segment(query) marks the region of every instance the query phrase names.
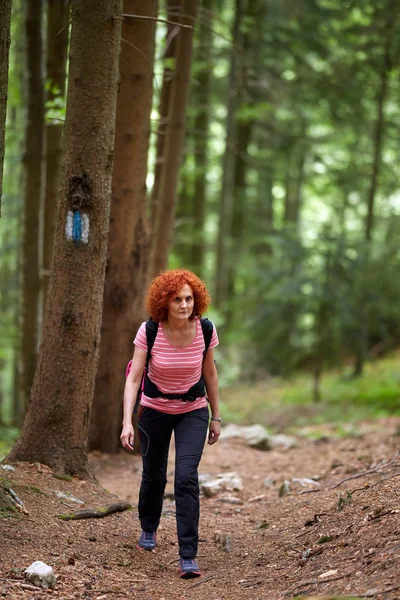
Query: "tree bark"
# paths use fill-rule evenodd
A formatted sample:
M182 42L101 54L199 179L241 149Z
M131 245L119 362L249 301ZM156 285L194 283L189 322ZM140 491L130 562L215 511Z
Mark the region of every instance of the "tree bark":
M176 55L176 37L179 30L178 26L168 24L166 40L167 45L164 56L165 65L163 75L161 94L158 111L159 117L156 150L156 160L151 201L151 221L152 229L155 229L160 198L160 188L163 165L165 160L165 143L168 126L168 117L170 108L173 79L175 75L176 65L172 68L171 63L175 61ZM168 20L178 22L174 9L176 5L176 0L167 0L167 12Z
M313 378L312 397L313 404L321 402L321 387L322 369L322 365L321 361L317 359L313 371Z
M391 47L394 17L393 2L389 0L388 4L387 17L384 30L384 47L383 58L380 73L380 85L377 97L377 103L376 108L377 112L375 128L373 140L373 161L370 185L367 198L367 211L365 237L367 241L371 240L373 231L375 198L377 189L381 165L382 149L385 121L384 109L388 93L388 79L392 68L391 53Z
M176 266L191 268L191 251L193 236L193 205L194 201L193 192L193 177L192 172L193 151L192 144L188 143L190 139L187 139L183 150L184 158L180 170L180 180L178 188L177 201L174 222L174 241L172 249Z
M27 49L26 53L27 83L27 117L24 166L25 166L25 182L23 220L22 259L22 320L21 343L22 395L24 406L28 400L32 385L37 361L39 293L40 289L39 264L39 219L43 189L43 177L44 91L43 36L43 0L28 0L25 7L26 13L25 19Z
M101 339L99 368L97 373L90 431L90 448L106 452L116 452L120 447L119 437L122 418L122 401L125 378L125 367L133 352L132 342L137 328L144 319L143 304L146 285L148 226L146 215L146 187L147 165L153 85L153 69L155 45L155 21L124 18L120 62L120 86L117 104L117 111L111 213ZM137 14L153 17L157 17L157 2L146 0L124 0L124 13Z
M61 192L57 218L55 249L42 339L37 370L21 437L11 452L9 459L45 463L58 472L88 476L87 443L90 413L99 349L111 191L116 103L118 79L118 60L121 42L122 0L72 0L72 25L69 80L65 126Z
M63 124L59 121L47 121L45 130L46 138L46 169L43 230L42 277L43 311L45 306L50 273L53 249L57 210L57 202L61 175L62 141ZM47 97L48 104L57 99L62 99L65 94L66 66L69 36L69 27L65 28L69 21L70 9L70 0L47 0L47 49L46 53L47 63L47 82L48 86Z
M157 213L156 224L153 237L149 272L149 276L153 277L166 268L173 230L178 176L180 164L180 157L185 133L186 109L189 87L192 48L193 30L188 28L181 28L177 38L176 61L176 75L174 79L168 121L168 127L165 145L160 191L160 201ZM182 0L180 22L194 27L197 11L197 0Z
M202 21L199 27L199 50L196 59L201 65L197 78L197 85L195 93L195 102L198 106L194 122L194 154L195 166L193 240L191 258L192 267L198 276L202 277L204 266L205 242L204 234L206 209L206 193L207 183L206 179L207 169L208 145L209 111L212 66L211 61L212 38L211 23ZM202 10L207 10L211 15L212 0L203 0Z
M396 12L394 0L388 0L386 17L383 30L383 57L379 74L380 80L380 86L378 91L376 108L377 112L375 128L373 139L373 161L371 177L367 200L367 212L365 228L365 238L367 242L371 242L373 235L375 199L378 185L382 159L382 152L385 124L385 106L388 93L388 86L389 78L392 68L391 50ZM367 321L363 321L360 326L360 330L358 334L359 339L357 346L353 376L359 377L363 374L365 362L368 350L369 327ZM369 261L369 248L366 249L367 259Z
M2 181L3 175L4 152L5 146L5 132L7 105L8 74L10 38L11 14L11 0L3 0L0 4L0 217L1 215Z
M297 140L293 140L288 152L286 180L286 192L284 214L284 221L286 225L290 225L296 231L298 231L301 211L303 183L304 183L304 170L306 155L306 142L304 141L305 131L305 123L303 123Z
M236 138L236 130L235 113L237 105L237 90L238 62L237 49L241 42L240 25L243 13L244 0L235 0L235 14L233 28L230 72L228 86L228 102L226 128L226 144L222 168L222 183L219 210L219 228L216 253L216 279L214 301L215 308L221 308L227 298L229 284L227 260L232 247L231 230L232 224L233 190Z

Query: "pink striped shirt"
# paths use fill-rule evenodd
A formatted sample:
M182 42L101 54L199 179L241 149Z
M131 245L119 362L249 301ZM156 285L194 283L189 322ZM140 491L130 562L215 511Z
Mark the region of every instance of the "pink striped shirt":
M203 355L205 344L200 319L196 316L196 336L188 346L174 348L165 335L163 325L160 321L156 338L151 353L152 357L149 363L149 377L159 390L167 394L187 392L200 379L202 371ZM192 402L179 400L172 400L160 397L156 398L149 398L142 392L141 405L170 414L179 414L184 413L207 406L207 401L205 396ZM134 341L135 346L147 352L146 323L144 322L140 327ZM217 346L219 342L216 330L214 325L211 341L209 347L211 349Z

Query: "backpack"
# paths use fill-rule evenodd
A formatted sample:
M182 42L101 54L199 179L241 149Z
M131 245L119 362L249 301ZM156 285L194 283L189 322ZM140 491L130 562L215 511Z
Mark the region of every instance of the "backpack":
M151 357L151 353L158 331L159 323L154 321L151 318L146 321L146 330L147 352L146 361L142 377L141 384L138 391L136 399L133 413L136 414L144 388L150 388L151 392L151 397L156 397L161 394L153 382L152 383L148 377L148 368ZM203 353L203 362L207 352L211 341L213 330L213 324L208 318L202 318L200 319L205 345L205 349ZM190 391L202 386L204 389L204 381L202 376L199 381L185 394L163 394L163 397L194 401L195 398L191 396ZM129 361L126 370L126 377L128 377L131 367L132 361Z

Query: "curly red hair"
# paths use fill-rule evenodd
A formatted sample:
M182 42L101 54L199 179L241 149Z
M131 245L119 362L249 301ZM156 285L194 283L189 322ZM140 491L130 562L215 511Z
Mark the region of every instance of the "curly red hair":
M168 304L172 299L185 284L189 285L193 291L194 303L194 308L190 320L196 316L200 317L207 309L211 299L206 286L193 272L183 269L173 269L162 273L152 280L149 286L146 298L146 307L153 320L159 322L167 319L168 315Z

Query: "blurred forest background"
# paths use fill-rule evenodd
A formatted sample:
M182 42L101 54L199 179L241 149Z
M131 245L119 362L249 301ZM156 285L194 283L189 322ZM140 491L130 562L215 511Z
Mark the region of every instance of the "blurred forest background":
M130 357L136 328L145 317L143 299L147 280L162 269L179 266L191 269L206 281L213 299L209 316L217 325L220 338L217 359L221 383L222 415L228 419L279 427L328 420L344 423L356 418L399 412L400 272L400 78L400 4L398 0L172 0L125 0L123 7L120 68L116 115L112 181L111 214L105 280L105 255L94 287L84 287L91 279L90 261L101 252L87 231L86 211L95 225L97 208L76 200L85 190L85 179L68 209L65 197L71 188L72 135L84 146L85 136L95 134L91 113L69 89L73 84L90 92L99 82L90 81L90 67L105 40L92 40L91 55L74 52L74 19L80 18L74 1L60 0L12 0L7 112L0 231L0 419L7 448L22 426L34 379L35 413L46 403L57 406L68 432L66 411L73 410L84 419L90 447L110 452L117 450L125 366ZM81 349L82 332L96 310L102 337L96 352ZM6 63L7 17L1 15L1 69ZM102 139L89 146L92 162L102 165ZM51 430L55 416L44 411L34 427ZM75 291L89 312L76 319ZM83 61L80 85L70 72ZM74 274L66 256L86 267ZM56 338L61 347L45 346L49 337ZM66 128L71 113L77 114L72 127ZM53 257L67 243L65 257ZM79 393L74 382L84 380ZM50 300L45 309L50 278Z

